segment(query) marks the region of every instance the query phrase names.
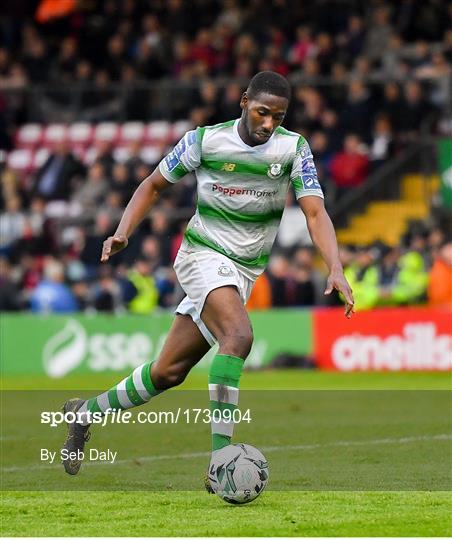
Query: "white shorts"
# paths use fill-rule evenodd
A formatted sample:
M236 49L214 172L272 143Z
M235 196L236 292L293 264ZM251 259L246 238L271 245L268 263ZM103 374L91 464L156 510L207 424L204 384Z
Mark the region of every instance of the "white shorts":
M244 305L250 296L254 281L244 274L233 261L221 254L207 249L191 252L180 250L173 265L180 284L187 295L176 309L176 313L190 315L202 334L212 347L216 342L215 338L203 322L200 317L207 295L213 290L222 286L231 285L236 287Z

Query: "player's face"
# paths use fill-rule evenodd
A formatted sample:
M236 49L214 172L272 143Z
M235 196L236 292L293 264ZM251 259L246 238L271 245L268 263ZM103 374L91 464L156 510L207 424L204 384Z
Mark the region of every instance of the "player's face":
M249 99L245 92L243 96L240 104L243 111L242 117L247 135L253 145L263 144L268 141L274 131L283 122L289 102L286 98L264 93L259 94L253 99Z

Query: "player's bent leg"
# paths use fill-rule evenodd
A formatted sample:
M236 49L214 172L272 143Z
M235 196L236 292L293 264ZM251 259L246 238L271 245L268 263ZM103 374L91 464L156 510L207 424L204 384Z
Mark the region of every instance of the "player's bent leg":
M160 391L173 387L182 383L189 372L210 349L211 347L201 333L198 327L189 315L176 314L172 327L158 358L151 366L151 377L154 382L155 387Z
M211 424L212 438L212 451L218 450L230 444L234 427L234 411L238 406L239 384L244 362L251 349L253 338L252 327L242 301L236 288L232 286L224 286L211 291L207 297L201 314L201 318L209 330L216 338L219 344L219 351L212 361L209 373L209 393L212 418Z
M70 455L79 455L78 450L83 451L84 445L90 435L88 430L89 424L89 417L86 413L105 413L109 410L127 409L144 404L163 391L179 384L183 381L190 370L209 350L210 346L190 316L177 314L161 352L157 360L139 366L127 377L111 389L86 401L76 398L64 403L63 412L78 412L78 421L68 423L68 432L64 447L67 458L62 461L67 474L77 474L81 465L81 461L77 459L70 459Z

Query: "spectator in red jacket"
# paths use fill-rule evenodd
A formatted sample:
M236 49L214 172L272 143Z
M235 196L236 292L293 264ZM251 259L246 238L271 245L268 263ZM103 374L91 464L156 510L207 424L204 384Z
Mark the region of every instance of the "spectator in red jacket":
M337 189L337 197L341 197L346 192L350 189L361 185L365 180L368 174L369 168L369 160L363 148L363 144L358 135L350 134L345 137L343 150L335 154L332 159L330 165L330 172L333 183Z

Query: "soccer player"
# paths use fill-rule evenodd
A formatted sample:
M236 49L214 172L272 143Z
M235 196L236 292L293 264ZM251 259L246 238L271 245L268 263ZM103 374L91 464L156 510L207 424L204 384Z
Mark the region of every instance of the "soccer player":
M324 207L322 190L319 184L311 150L303 136L281 127L290 101L290 86L285 78L273 72L265 71L254 75L240 101L241 118L212 126L200 127L188 132L152 173L140 184L126 208L115 234L104 241L101 261L106 263L112 255L127 247L129 238L141 221L156 204L162 191L181 180L188 173L194 171L197 179L198 202L195 214L190 221L174 265L179 282L187 295L177 307L174 321L162 350L157 359L136 368L133 373L111 389L86 401L76 398L65 403L64 412L105 412L110 409L126 409L141 405L160 393L183 382L192 368L217 341L219 349L211 364L209 374L209 394L211 410L233 410L238 404L239 383L244 363L253 343L252 328L244 306L250 294L254 282L266 267L284 208L287 192L291 186L306 217L311 237L327 264L329 272L325 294L330 294L334 288L342 293L346 301L345 316L352 316L354 302L351 290L343 274L333 225ZM221 414L212 425L212 452L230 444L234 425L229 415ZM85 421L68 423L68 435L64 446L69 452L82 450L89 437L89 424ZM66 473L77 474L81 464L80 460L63 460Z

